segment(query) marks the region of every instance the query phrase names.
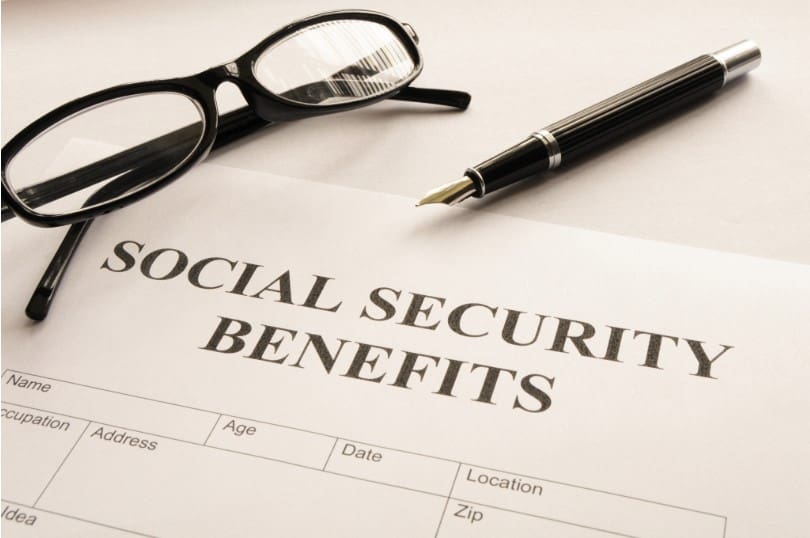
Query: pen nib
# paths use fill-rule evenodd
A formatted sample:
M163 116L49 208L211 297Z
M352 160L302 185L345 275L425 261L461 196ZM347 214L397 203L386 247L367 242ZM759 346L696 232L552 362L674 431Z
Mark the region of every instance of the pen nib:
M466 176L460 180L455 181L439 187L428 192L422 199L417 202L417 206L434 203L442 203L448 205L454 205L464 200L476 192L474 181Z

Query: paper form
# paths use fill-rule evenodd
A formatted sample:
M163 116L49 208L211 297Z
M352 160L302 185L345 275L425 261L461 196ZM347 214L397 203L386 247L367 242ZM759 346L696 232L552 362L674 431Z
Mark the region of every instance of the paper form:
M689 537L806 536L810 530L810 487L807 335L810 324L810 267L649 242L445 207L414 208L408 199L203 164L160 194L96 222L80 248L48 319L39 325L26 320L22 310L61 232L36 230L14 221L3 225L2 382L2 531L6 536L251 536L422 536Z

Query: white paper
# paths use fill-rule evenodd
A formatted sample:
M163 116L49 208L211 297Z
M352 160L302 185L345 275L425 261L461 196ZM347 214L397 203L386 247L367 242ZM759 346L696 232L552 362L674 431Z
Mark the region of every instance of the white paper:
M203 164L160 194L96 222L79 250L46 322L27 322L22 310L62 232L6 223L3 228L2 459L3 532L9 536L123 535L188 536L641 536L682 537L806 536L810 530L810 488L807 336L810 323L810 271L808 267L613 236L447 207L414 208L408 199ZM212 338L223 319L234 319L227 332L250 328L240 352L224 353L234 338ZM544 315L535 344L508 344L501 333L510 314L516 320L514 339L526 343ZM594 329L581 351L574 341L556 342L564 318L573 336ZM481 336L461 336L450 328L451 311L470 302L456 329ZM189 266L216 256L198 275L203 289L189 283ZM330 373L314 349L319 341L336 357ZM611 334L622 339L614 360L604 359ZM419 353L411 374L402 378L406 352ZM189 264L177 277L161 280L183 256ZM119 273L127 261L114 250L122 241L135 266ZM241 294L232 292L251 268L256 268ZM663 335L659 351L650 351L651 333ZM382 299L376 306L369 295L380 287ZM427 297L407 315L417 293ZM484 379L504 368L493 387ZM153 264L142 260L165 248Z

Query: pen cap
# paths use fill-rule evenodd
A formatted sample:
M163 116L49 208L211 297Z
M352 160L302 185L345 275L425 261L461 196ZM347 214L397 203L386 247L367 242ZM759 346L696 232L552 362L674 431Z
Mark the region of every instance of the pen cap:
M725 72L724 85L730 81L756 68L761 62L761 53L759 48L752 40L745 40L719 50L710 55L723 65Z

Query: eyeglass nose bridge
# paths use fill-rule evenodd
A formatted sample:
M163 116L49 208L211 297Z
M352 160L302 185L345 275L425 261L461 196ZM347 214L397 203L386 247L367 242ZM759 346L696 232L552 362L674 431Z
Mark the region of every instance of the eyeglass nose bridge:
M224 82L229 81L239 84L241 80L241 72L236 60L218 66L212 67L196 75L197 79L204 84L215 90Z
M235 60L222 66L225 72L231 77L239 77L240 73L239 68Z

